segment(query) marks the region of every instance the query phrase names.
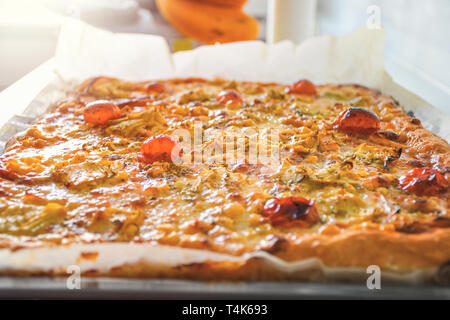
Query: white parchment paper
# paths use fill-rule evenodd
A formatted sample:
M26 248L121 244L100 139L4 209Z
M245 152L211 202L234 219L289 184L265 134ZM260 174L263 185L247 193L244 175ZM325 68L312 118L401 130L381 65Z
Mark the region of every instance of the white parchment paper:
M384 69L383 57L385 32L381 30L360 29L348 36L340 38L325 36L310 39L298 46L287 40L271 46L259 41L253 41L200 47L195 50L171 54L166 41L158 36L138 34L114 34L77 21L70 21L62 27L55 57L55 72L58 76L58 80L49 84L23 113L0 129L0 139L4 141L30 121L46 111L47 106L66 90L88 77L103 75L135 81L142 80L192 76L208 78L222 77L228 79L289 83L302 78L307 78L317 83L356 83L380 90L384 93L392 96L421 119L425 127L448 140L450 136L449 117L408 91L394 83ZM171 266L206 261L236 261L256 257L262 258L281 271L289 273L318 268L329 278L352 275L366 275L365 270L349 268L328 268L316 259L288 263L261 251L238 257L201 250L143 244L110 243L106 244L84 244L47 248L25 249L14 251L0 249L0 269L27 270L59 270L63 272L69 265L78 264L82 270L96 269L106 271L110 268L143 260L151 263ZM432 274L435 270L418 270L404 275L384 273L385 277L407 282L418 282ZM100 256L94 261L79 259L82 252L97 252Z

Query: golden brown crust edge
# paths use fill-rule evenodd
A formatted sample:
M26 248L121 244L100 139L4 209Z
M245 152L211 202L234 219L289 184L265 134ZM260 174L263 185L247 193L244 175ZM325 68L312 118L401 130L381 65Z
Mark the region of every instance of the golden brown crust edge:
M381 268L388 271L410 271L439 266L450 261L450 229L438 229L429 233L413 234L405 234L397 232L371 231L360 231L329 237L321 235L314 236L296 243L286 241L286 247L276 254L285 260L302 259L313 257L319 257L325 265L331 267L366 267L370 265L377 265Z
M399 117L396 121L399 127L404 128L408 139L407 144L409 147L414 149L419 157L431 158L431 162L444 170L450 166L450 146L446 140L424 128L420 124L418 127L415 123L419 120L415 118L411 118L407 117Z
M447 268L440 270L450 262L450 230L441 229L425 234L419 234L415 235L377 231L360 231L333 237L321 235L310 237L297 243L290 241L282 242L278 252L273 252L277 257L290 261L299 261L311 258L319 258L327 268L353 268L357 270L362 268L362 273L352 272L335 276L337 280L355 280L368 277L364 272L369 265L377 265L384 271L394 274L403 275L411 272L432 270L433 280L439 279L439 283L448 283L450 279ZM170 268L150 266L144 262L114 268L106 275L116 277L132 277L175 278L201 280L227 280L272 281L276 280L325 281L334 279L316 268L289 273L282 271L261 258L253 258L243 262L208 262L197 264L186 265ZM86 274L96 276L96 271Z
M371 231L358 231L334 236L316 235L296 243L292 241L283 241L277 248L273 247L273 254L288 261L299 261L311 258L319 258L326 266L331 268L350 267L364 270L368 265L377 265L384 271L400 275L410 272L436 269L447 264L450 260L450 230L439 229L432 232L412 235L393 232ZM120 266L107 271L102 271L93 269L84 272L84 276L95 277L103 276L112 277L141 278L165 278L218 281L281 281L286 280L317 281L332 280L319 269L309 269L301 271L288 273L281 270L261 258L252 258L241 262L224 261L220 262L206 261L202 263L197 263L177 266L157 265L141 261ZM65 275L64 271L2 270L0 274L17 276L42 275L48 276ZM346 279L353 280L361 277L356 274L349 274ZM445 271L443 282L447 279L449 272Z

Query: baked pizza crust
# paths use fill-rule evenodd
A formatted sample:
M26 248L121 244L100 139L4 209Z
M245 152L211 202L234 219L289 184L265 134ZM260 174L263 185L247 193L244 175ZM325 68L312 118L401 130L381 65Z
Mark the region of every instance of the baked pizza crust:
M205 261L173 266L158 263L144 257L136 262L131 262L108 269L91 267L81 273L89 277L105 276L110 277L147 278L172 278L197 280L258 281L299 280L304 281L349 280L365 279L367 277L366 268L372 265L379 266L388 280L395 282L425 282L450 283L448 268L450 253L450 230L436 230L430 233L414 235L379 231L360 231L333 236L325 235L316 235L297 241L285 240L267 249L262 255L235 261ZM67 261L67 265L55 263L54 270L21 268L13 269L3 269L1 274L21 276L64 276L68 274L66 270L73 262ZM22 250L31 250L49 246L47 245L26 244L19 246L3 242L2 249L7 248L14 252ZM93 250L86 244L86 250L81 253L77 261L89 261L95 264L99 251ZM321 264L305 267L305 266L286 268L291 263L310 260L319 259ZM266 253L287 262L284 266L267 259Z

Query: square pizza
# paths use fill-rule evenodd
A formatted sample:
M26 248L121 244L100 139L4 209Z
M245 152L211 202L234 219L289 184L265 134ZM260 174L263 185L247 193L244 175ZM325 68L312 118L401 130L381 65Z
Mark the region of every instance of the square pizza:
M403 273L419 270L437 270L450 261L450 216L449 211L450 147L446 141L422 127L421 121L405 111L396 100L376 90L353 84L314 84L305 79L290 85L192 78L134 82L105 77L97 77L85 81L23 132L11 138L0 158L0 248L15 250L63 247L75 244L132 243L195 249L235 256L256 252L266 252L287 262L318 258L326 267L363 268L375 264L384 271ZM213 280L243 280L312 279L313 274L285 274L276 270L260 258L241 261L204 262L173 267L153 265L140 261L114 268L106 272L92 270L90 274L133 277L166 277ZM40 271L24 270L1 270L9 274L36 274Z

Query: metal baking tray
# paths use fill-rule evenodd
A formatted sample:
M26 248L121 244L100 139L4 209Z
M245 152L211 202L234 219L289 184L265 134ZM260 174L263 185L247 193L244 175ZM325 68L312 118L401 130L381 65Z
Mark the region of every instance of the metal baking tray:
M81 279L81 289L67 289L65 278L32 277L0 277L0 299L142 299L289 299L443 299L450 300L450 287L382 285L380 289L369 290L364 283L357 284L329 283L275 282L223 282L219 283L179 280L99 278L93 278Z

